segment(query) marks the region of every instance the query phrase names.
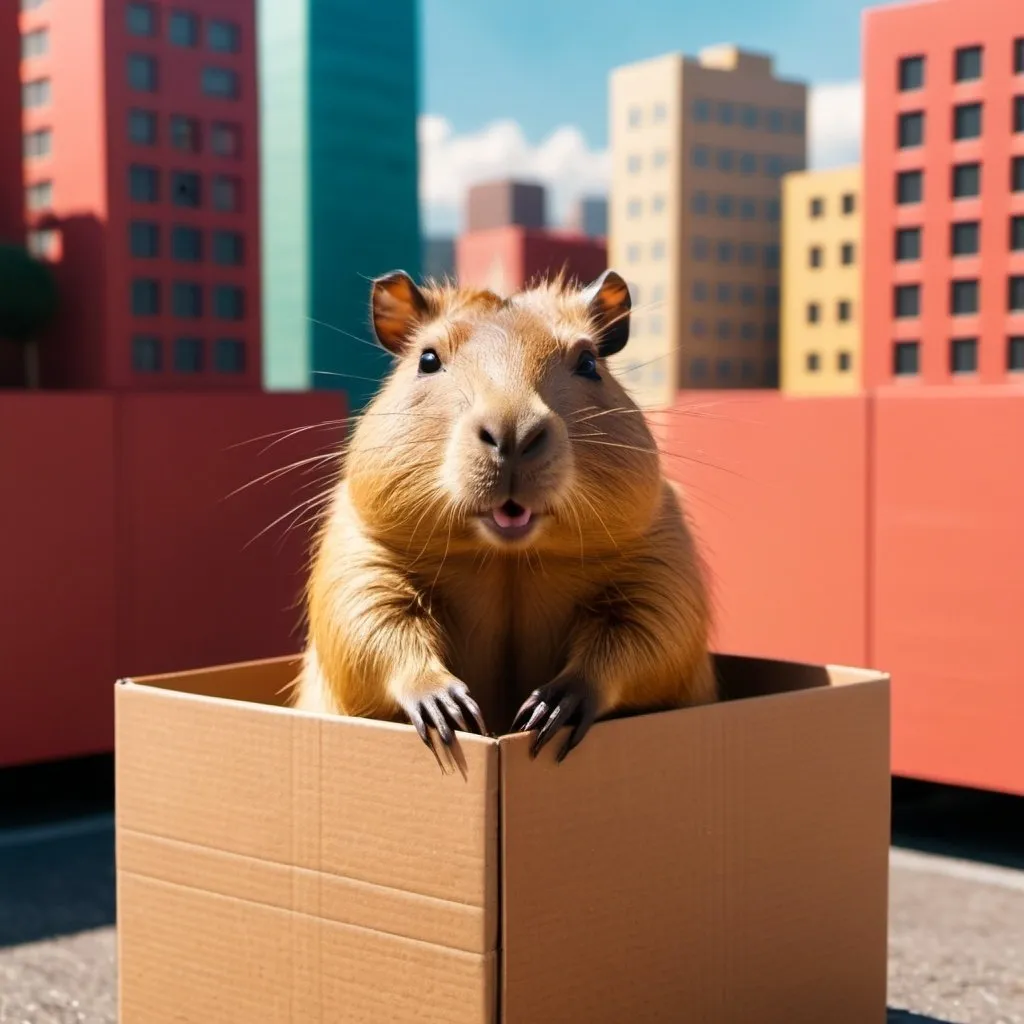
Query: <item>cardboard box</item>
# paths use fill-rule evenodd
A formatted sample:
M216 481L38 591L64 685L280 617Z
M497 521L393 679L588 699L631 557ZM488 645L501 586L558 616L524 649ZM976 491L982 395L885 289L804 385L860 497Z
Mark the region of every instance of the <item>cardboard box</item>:
M307 714L275 705L297 662L288 658L122 682L116 688L118 901L121 1022L125 1024L320 1024L358 1021L385 1024L639 1024L653 1020L745 1024L882 1024L885 1018L889 820L889 681L880 673L720 656L717 662L728 700L711 706L600 722L564 764L554 764L556 742L531 761L528 737L459 736L465 772L444 776L410 726Z

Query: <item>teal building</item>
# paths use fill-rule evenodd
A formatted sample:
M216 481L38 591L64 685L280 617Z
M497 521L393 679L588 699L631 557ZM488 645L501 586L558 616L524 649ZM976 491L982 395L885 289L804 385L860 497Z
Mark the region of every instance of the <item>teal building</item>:
M270 390L337 389L347 391L354 412L370 400L390 362L373 340L369 319L369 283L374 276L399 267L420 278L421 248L418 190L417 120L419 96L419 26L416 0L377 4L359 0L258 0L264 388Z

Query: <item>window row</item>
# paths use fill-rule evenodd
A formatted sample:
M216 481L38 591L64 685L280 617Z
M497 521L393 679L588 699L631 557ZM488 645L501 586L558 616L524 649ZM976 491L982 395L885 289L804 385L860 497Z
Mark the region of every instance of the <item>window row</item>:
M850 266L854 264L855 258L855 244L851 242L840 243L839 254L839 263L844 266ZM824 267L824 247L815 245L808 248L808 266L813 269L818 269Z
M836 353L836 370L841 373L849 372L852 368L852 356L850 352L846 351L840 351ZM819 353L815 352L807 352L805 358L805 367L807 372L812 373L816 373L820 371L822 367L822 361Z
M204 287L198 283L177 281L171 284L171 315L180 318L195 319L204 317ZM159 316L162 312L162 284L159 280L148 278L134 278L131 284L131 313L135 316ZM245 317L245 293L242 288L232 285L217 285L212 288L212 314L215 318L225 320L239 320Z
M948 312L952 315L976 315L980 309L980 282L975 279L962 279L950 281L948 304ZM915 318L920 317L921 307L921 284L896 284L893 291L893 316L898 319ZM1008 278L1006 293L1006 308L1008 312L1024 312L1024 275L1015 275Z
M982 186L982 167L980 162L966 162L951 166L950 189L952 198L972 198L980 195ZM900 205L910 205L922 202L924 197L924 172L918 169L897 172L895 195L896 203ZM1013 192L1024 192L1024 156L1015 156L1010 158L1009 189Z
M25 133L23 137L23 158L28 159L42 158L50 156L52 152L52 129L46 128Z
M171 204L182 208L202 208L204 201L203 177L198 172L182 171L171 171L169 175ZM129 194L133 201L143 203L156 203L161 201L161 171L156 167L134 164L129 167ZM209 184L209 202L212 209L219 212L239 212L242 207L242 182L238 177L223 175L212 175Z
M699 261L707 261L714 255L718 263L729 264L736 262L742 266L753 266L758 264L759 253L764 267L771 269L778 269L780 262L780 247L776 244L761 246L748 243L737 243L727 240L720 240L716 243L704 237L697 237L692 240L691 247L692 258ZM665 260L667 253L666 242L659 240L652 243L650 247L650 258L655 261ZM642 246L638 243L626 245L626 259L628 263L637 263L641 261L643 254Z
M760 339L770 343L778 343L778 323L772 323L762 326L754 322L747 321L737 324L730 320L720 319L714 323L714 336L721 341L730 341L736 339L747 342L756 342ZM691 334L696 338L710 337L712 324L702 318L693 318L690 326Z
M156 93L159 89L159 63L157 58L146 54L133 53L127 56L127 75L129 87L137 92ZM237 99L240 94L240 77L234 69L212 66L207 66L202 69L200 81L202 94L210 97L228 99Z
M836 302L836 313L835 318L837 322L849 322L852 318L852 304L850 300L843 299ZM818 324L822 322L822 312L820 303L816 302L809 302L806 307L806 322L809 324Z
M730 218L735 215L744 220L757 220L759 201L765 219L770 222L777 222L781 215L781 205L778 199L759 200L748 197L738 197L728 194L718 194L713 199L707 192L695 192L691 198L690 207L692 213L699 216L708 215L713 211L718 217Z
M762 108L752 104L727 101L714 101L704 98L696 98L691 105L691 115L696 123L709 123L713 120L722 125L737 125L747 129L763 128L772 133L783 133L802 134L805 130L805 111L776 108ZM667 105L663 102L657 102L652 105L649 116L652 124L664 124L667 120ZM637 128L644 124L644 108L634 104L627 112L628 127Z
M186 115L172 114L168 117L167 129L168 141L173 150L197 154L203 151L204 132L202 122L197 118ZM208 127L208 143L210 152L217 156L232 158L240 158L242 149L242 125L232 122L214 121ZM155 111L133 108L128 112L128 137L132 143L142 146L157 146L160 140L159 117Z
M172 259L182 262L202 262L206 254L203 231L195 227L183 225L173 225L170 230L169 254ZM240 233L227 230L213 230L210 234L209 257L213 264L227 266L241 266L244 262L244 239ZM129 227L129 239L131 256L138 258L159 258L162 253L162 228L158 223L146 221L132 221Z
M777 362L774 358L765 360L759 371L757 363L752 358L735 361L725 358L714 360L715 380L722 383L728 383L739 379L742 383L754 384L760 381L765 387L772 388L778 385L778 371ZM690 362L690 377L692 382L702 383L710 380L710 361L704 357L693 357ZM739 367L738 378L734 370L735 362Z
M752 284L734 284L730 282L717 282L713 289L706 281L696 280L692 283L691 296L693 301L699 303L711 301L712 295L719 304L731 305L735 301L744 306L757 306L762 299L761 290ZM778 289L773 285L764 289L763 301L766 306L773 307L778 305Z
M824 197L813 197L809 200L808 209L808 213L811 218L816 219L823 217L825 213L825 201ZM849 215L856 211L856 196L852 193L845 193L841 196L840 203L840 208L843 215Z
M953 53L953 81L958 82L971 81L982 79L984 66L984 48L979 45L959 47ZM917 54L901 58L898 63L897 77L899 91L910 91L924 88L926 83L926 59L924 55ZM1014 74L1024 74L1024 36L1012 40L1009 55Z
M206 339L197 337L178 337L173 341L172 368L177 373L200 373L207 369L208 352ZM162 339L155 335L140 334L132 336L131 367L137 373L158 373L164 369L164 344ZM211 367L217 373L239 374L246 371L246 348L243 340L234 338L220 338L213 341Z
M167 26L167 38L173 45L190 48L200 46L201 35L199 14L175 9L169 14ZM131 35L139 37L157 38L160 34L159 10L155 4L150 2L129 2L126 9L127 32ZM206 45L212 52L235 53L240 52L241 30L237 23L222 19L209 19L206 23Z
M21 0L20 5L20 9L23 11L35 10L43 6L49 0Z
M980 221L973 220L956 222L949 225L948 255L953 256L968 256L977 255L980 251ZM922 248L922 228L918 226L895 229L894 239L894 257L897 262L911 262L920 260ZM1024 251L1024 215L1014 215L1009 218L1008 246L1011 251Z
M754 153L737 151L727 148L719 148L713 151L709 146L697 145L692 148L691 155L692 166L699 169L710 169L713 161L715 169L727 173L737 171L741 174L748 175L757 173L759 166L766 177L779 178L790 171L803 170L805 162L802 157L786 157L772 154L760 156Z
M949 371L953 374L968 374L978 372L978 338L956 338L949 342ZM920 373L920 344L916 341L903 341L894 343L893 352L893 373L897 376L912 376ZM1005 354L1005 367L1008 372L1024 372L1024 336L1012 336L1007 339Z
M950 129L952 140L959 141L981 138L983 132L983 105L980 101L953 106ZM896 146L901 149L917 148L923 146L925 141L925 111L912 111L898 114ZM1015 133L1024 132L1024 95L1011 97L1010 116L1010 130Z

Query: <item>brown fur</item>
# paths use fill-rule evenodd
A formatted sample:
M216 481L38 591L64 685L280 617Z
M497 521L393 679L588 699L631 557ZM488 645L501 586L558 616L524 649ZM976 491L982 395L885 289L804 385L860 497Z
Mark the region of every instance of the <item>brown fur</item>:
M614 273L594 295L559 277L503 300L491 293L441 284L418 290L403 282L374 288L373 311L378 337L400 359L350 437L343 468L320 532L308 587L308 644L295 695L296 706L333 713L403 720L402 701L435 691L454 678L467 685L491 731L502 733L531 691L570 671L584 680L597 698L598 713L702 703L716 699L708 652L709 606L702 568L675 488L666 481L644 417L601 359L599 383L572 373L581 348L593 349L615 319L629 318L628 291ZM509 498L476 436L480 418L519 425L546 417L552 442L542 464L519 467L513 498L548 513L529 539L511 544L493 539L473 516ZM430 346L438 353L446 372L421 376L419 354Z

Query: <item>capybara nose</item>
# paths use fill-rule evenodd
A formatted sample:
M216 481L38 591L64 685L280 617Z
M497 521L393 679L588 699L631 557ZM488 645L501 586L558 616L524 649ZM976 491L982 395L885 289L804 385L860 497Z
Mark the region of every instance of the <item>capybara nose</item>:
M547 450L550 440L549 418L545 415L516 423L501 423L497 420L487 419L480 420L477 426L477 436L482 445L501 463L527 461L537 458Z
M524 432L518 450L520 457L523 461L535 458L543 453L547 448L550 435L546 418L531 424Z

